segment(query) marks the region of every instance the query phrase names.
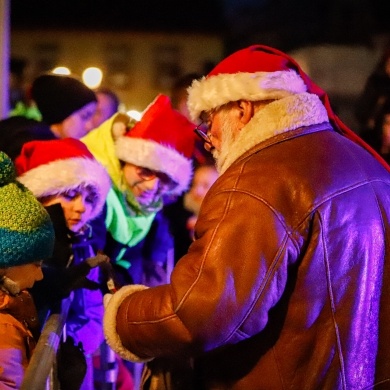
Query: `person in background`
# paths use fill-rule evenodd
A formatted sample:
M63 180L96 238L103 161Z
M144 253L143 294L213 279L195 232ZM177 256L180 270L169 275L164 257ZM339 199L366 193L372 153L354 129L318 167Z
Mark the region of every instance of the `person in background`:
M92 124L92 128L96 128L100 126L100 125L111 117L119 111L120 102L118 96L110 89L105 87L101 87L94 91L96 95L97 101L97 105L96 110L91 120Z
M189 234L189 239L194 240L194 230L202 202L208 191L217 179L218 177L218 172L215 166L216 165L206 164L195 167L194 174L190 188L184 195L184 207L190 214L187 220L186 227Z
M171 107L170 99L164 95L158 95L145 111L140 121L134 124L127 115L118 113L82 139L94 155L106 168L111 178L112 184L106 203L105 211L93 225L93 229L107 240L103 250L110 258L114 269L117 282L121 285L133 283L161 284L166 282L170 274L169 255L173 245L168 226L161 217L161 210L163 206L163 196L180 194L188 188L192 177L192 164L191 160L194 144L193 124ZM101 350L104 361L106 348L103 344ZM97 356L95 367L100 367ZM119 359L119 370L124 367ZM134 372L134 366L129 368Z
M54 230L49 215L30 191L16 181L16 174L14 166L10 159L4 152L0 152L0 288L0 389L19 389L39 335L39 323L35 305L31 296L27 290L43 277L41 267L42 261L52 255L54 240Z
M22 116L13 116L11 117L0 120L0 150L4 151L10 158L13 162L20 153L22 148L25 143L34 140L51 140L56 138L48 126L40 121Z
M145 263L140 259L134 258L132 248L142 241L148 232L157 213L163 206L163 194L180 194L188 188L192 177L192 164L191 160L194 144L193 124L171 107L170 99L164 95L158 95L145 111L139 122L131 124L127 115L119 113L81 139L98 160L106 167L113 184L107 198L105 211L95 225L97 229L103 225L106 230L106 243L104 250L111 260L121 284L138 283L142 282ZM160 269L160 261L166 262L166 250L159 250L160 260L154 256L151 260Z
M63 138L70 137L78 139L84 136L93 128L92 119L97 106L97 99L94 91L89 88L80 80L75 76L62 75L47 73L39 76L33 81L31 89L31 96L42 116L42 121L48 125L56 138Z
M98 216L102 209L111 184L108 175L103 166L96 161L83 143L76 139L66 138L49 141L32 141L25 144L15 162L18 174L18 181L29 188L50 214L56 233L56 239L53 255L44 262L45 278L36 284L31 291L36 302L42 322L46 319L49 311L54 309L56 304L72 292L70 306L66 322L66 337L71 337L77 346L81 341L87 363L87 372L81 388L87 390L93 389L92 366L92 355L103 340L102 327L103 308L100 281L100 267L109 261L107 256L97 253L99 249L103 249L102 244L96 241L91 226L91 221ZM67 378L61 375L61 386L65 388L64 380L74 381L71 374Z
M195 230L195 239L186 255L177 262L168 284L156 287L128 286L105 298L104 331L108 344L125 358L135 361L150 361L157 358L193 359L192 389L355 389L388 387L390 383L389 347L390 319L390 252L388 246L390 238L390 167L334 114L326 93L312 82L292 58L277 49L260 45L254 45L237 51L224 59L204 78L194 81L189 91L188 106L193 120L200 118L208 131L197 131L214 157L220 175L203 200ZM152 371L149 377L149 388L164 388L164 380Z
M382 107L386 100L390 99L390 43L383 53L375 68L368 78L361 93L358 97L355 108L355 116L359 124L358 130L359 134L373 130L375 123L375 119L382 109Z
M95 93L75 77L52 74L43 74L35 79L29 92L37 107L41 115L41 121L21 115L11 116L0 121L0 149L7 153L13 161L20 153L24 143L35 140L48 140L59 139L69 137L80 138L93 128L91 120L96 108L97 100Z
M374 126L372 129L368 129L361 134L362 139L364 140L375 150L390 164L390 96L383 104L381 108L377 114L374 119Z

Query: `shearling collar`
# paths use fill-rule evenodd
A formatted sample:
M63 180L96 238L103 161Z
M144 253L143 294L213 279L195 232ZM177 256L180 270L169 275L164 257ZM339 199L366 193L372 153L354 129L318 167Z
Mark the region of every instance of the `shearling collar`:
M276 135L302 127L329 122L327 111L317 95L308 93L301 93L274 101L266 106L255 114L248 124L243 128L234 142L233 147L220 155L218 163L220 174L224 173L229 166L247 151L259 143Z

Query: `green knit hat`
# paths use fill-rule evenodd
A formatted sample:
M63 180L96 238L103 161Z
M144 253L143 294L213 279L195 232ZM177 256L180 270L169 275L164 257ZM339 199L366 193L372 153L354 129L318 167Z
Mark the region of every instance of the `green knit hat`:
M16 172L13 163L5 153L0 151L0 268L3 268L26 264L42 260L51 256L53 251L54 243L54 231L52 223L48 214L44 208L29 190L20 183L16 181Z

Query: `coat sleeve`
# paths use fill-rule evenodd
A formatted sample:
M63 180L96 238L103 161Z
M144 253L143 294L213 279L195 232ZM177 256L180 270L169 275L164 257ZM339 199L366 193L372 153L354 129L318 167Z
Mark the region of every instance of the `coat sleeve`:
M27 368L28 361L25 348L25 341L23 335L25 332L19 327L10 323L6 323L2 320L4 316L1 316L0 321L0 388L5 390L14 389L19 389L23 379L26 366Z
M238 342L260 332L266 326L268 319L268 312L280 298L286 284L287 266L290 256L296 256L294 245L288 244L290 239L286 228L271 207L250 194L237 191L218 191L213 187L205 198L196 227L195 232L197 238L190 248L188 254L179 260L173 271L170 284L132 293L121 301L115 313L110 312L110 316L115 316L115 323L111 325L111 331L116 332L123 346L141 359L188 354L193 355L225 345ZM117 304L115 294L108 306Z

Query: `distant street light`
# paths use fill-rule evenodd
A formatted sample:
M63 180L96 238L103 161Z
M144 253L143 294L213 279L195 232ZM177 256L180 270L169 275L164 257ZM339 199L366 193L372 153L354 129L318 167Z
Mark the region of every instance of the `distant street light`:
M89 88L94 89L99 87L102 81L103 75L102 71L99 68L95 67L90 67L86 69L85 69L82 75L82 77L84 84L88 86Z
M51 71L53 72L51 73L62 75L70 75L71 73L70 69L66 67L60 66L62 67L57 67Z
M141 119L142 115L143 114L136 110L129 110L128 112L127 110L127 115L134 119L134 120L139 121Z

